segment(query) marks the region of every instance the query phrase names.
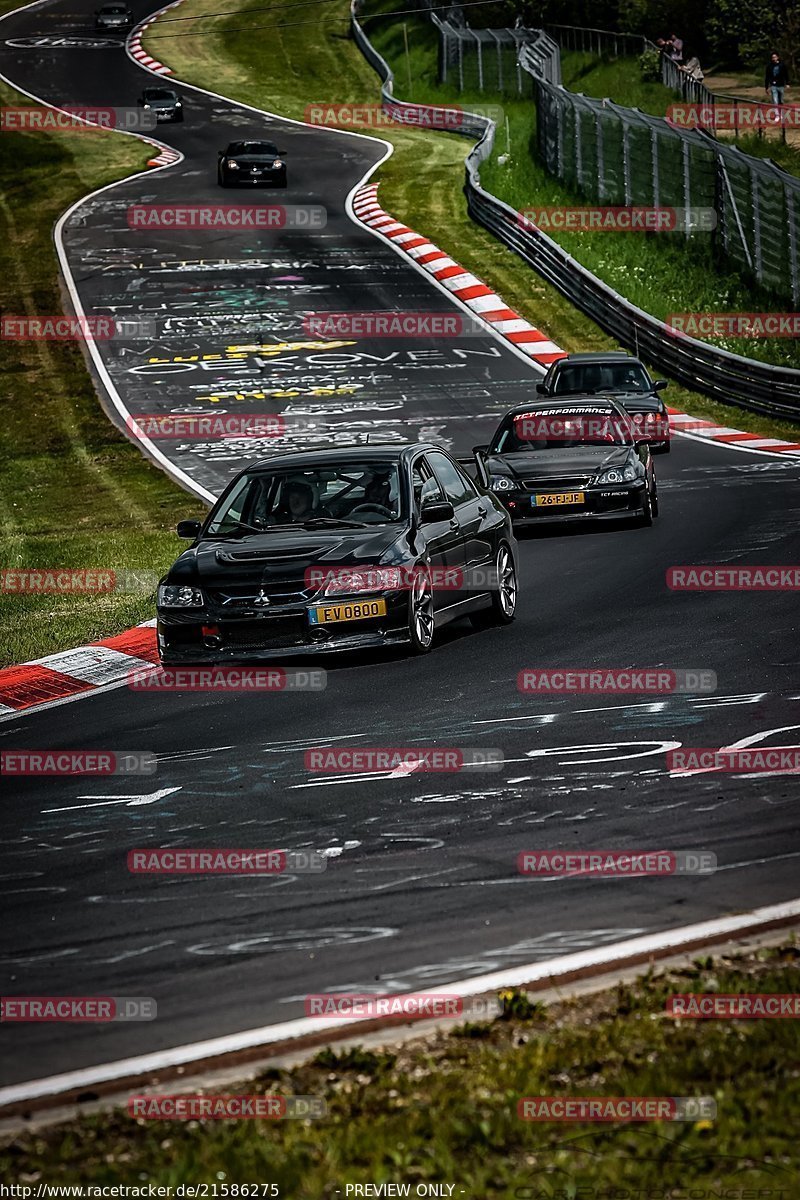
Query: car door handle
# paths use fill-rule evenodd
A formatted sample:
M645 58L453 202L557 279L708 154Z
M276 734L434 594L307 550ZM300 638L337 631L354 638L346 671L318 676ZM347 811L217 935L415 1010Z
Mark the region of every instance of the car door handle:
M454 531L459 529L460 527L458 520L456 518L452 518L449 523L450 527Z
M481 517L485 517L487 513L487 510L485 506L481 504L477 505L477 510Z

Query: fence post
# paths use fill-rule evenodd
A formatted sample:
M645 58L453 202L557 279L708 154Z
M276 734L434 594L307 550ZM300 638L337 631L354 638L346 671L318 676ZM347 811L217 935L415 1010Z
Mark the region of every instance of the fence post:
M483 92L484 88L483 66L482 53L482 43L480 37L477 32L473 31L476 45L478 73L478 81L479 91Z
M604 148L602 122L601 114L598 110L595 114L596 128L596 147L598 182L598 198L601 202L606 200L604 154Z
M557 177L563 180L564 145L563 147L564 135L564 121L563 106L559 99L556 103L557 113L557 130L556 153Z
M659 169L659 159L658 132L654 125L651 129L652 182L653 194L653 207L658 208L660 204Z
M581 109L579 104L573 104L574 118L575 140L575 162L576 178L579 188L583 187L582 172L581 122Z
M755 168L750 170L753 221L753 237L754 263L756 275L759 282L763 282L763 262L761 232L760 203L758 176Z
M689 143L687 138L681 139L682 145L683 181L683 190L684 208L686 212L691 208L691 176ZM686 238L690 237L689 223L685 220L684 224L685 234Z
M793 303L796 307L800 301L800 275L798 271L798 251L796 233L796 215L793 192L784 183L784 191L786 202L788 221L788 233L790 268L790 275Z
M632 197L631 186L631 171L629 137L629 128L627 123L623 120L621 122L622 128L623 170L625 205L630 206Z
M463 93L464 89L464 83L463 62L464 56L463 52L464 40L459 31L457 36L458 40L458 54L459 76L459 91Z

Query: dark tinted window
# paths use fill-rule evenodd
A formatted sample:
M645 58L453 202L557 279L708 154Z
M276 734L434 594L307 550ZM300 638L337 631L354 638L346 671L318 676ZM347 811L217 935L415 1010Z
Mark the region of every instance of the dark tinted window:
M277 155L277 148L272 142L234 142L229 145L228 150L228 154L255 155L261 154L268 155Z
M474 498L477 494L472 484L445 455L439 452L431 452L428 459L445 491L446 497L456 506Z
M554 394L590 395L602 391L620 391L645 392L650 390L650 384L644 368L637 362L620 362L616 363L602 363L566 364L557 371L555 378Z
M424 500L443 500L444 498L441 488L425 459L421 457L415 461L412 472L412 483L416 508L419 510Z

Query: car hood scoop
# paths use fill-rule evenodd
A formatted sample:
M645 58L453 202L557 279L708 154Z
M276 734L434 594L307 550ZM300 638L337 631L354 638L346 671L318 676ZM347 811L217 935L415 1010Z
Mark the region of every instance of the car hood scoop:
M215 559L220 565L245 564L274 565L278 566L302 564L304 560L313 561L338 547L339 540L333 544L313 545L294 548L266 547L240 547L218 546L214 552Z

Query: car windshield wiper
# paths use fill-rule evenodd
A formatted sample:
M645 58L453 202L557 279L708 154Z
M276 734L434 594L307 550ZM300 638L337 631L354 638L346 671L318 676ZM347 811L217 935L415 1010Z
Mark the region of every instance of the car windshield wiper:
M355 528L367 528L369 523L361 521L356 521L342 518L322 517L314 517L300 523L302 527L312 529L329 526L335 526Z

